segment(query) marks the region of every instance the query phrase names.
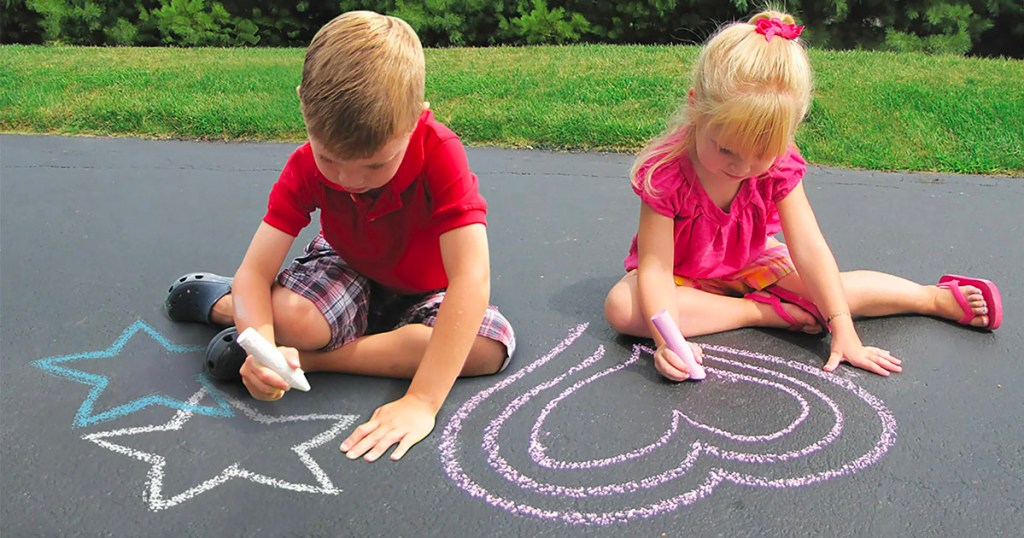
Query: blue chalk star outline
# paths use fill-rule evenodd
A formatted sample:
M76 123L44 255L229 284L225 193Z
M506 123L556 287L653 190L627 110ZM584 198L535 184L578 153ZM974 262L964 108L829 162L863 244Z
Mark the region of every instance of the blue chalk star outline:
M105 350L42 358L31 363L49 373L91 386L90 392L77 411L73 423L76 428L119 418L152 406L161 406L187 412L209 416L230 417L234 414L233 409L216 388L201 374L196 379L216 402L217 406L203 406L154 393L135 400L98 413L94 413L94 405L109 383L109 378L103 375L91 374L63 366L64 363L82 360L99 360L117 357L130 339L140 331L144 332L170 353L189 353L202 351L204 346L174 344L140 319L125 329L117 340Z

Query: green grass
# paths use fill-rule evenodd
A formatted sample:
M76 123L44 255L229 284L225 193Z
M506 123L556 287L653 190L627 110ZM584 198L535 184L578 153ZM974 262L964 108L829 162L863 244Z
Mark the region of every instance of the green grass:
M294 88L299 83L303 49L228 49L97 48L0 46L0 130L11 132L112 135L196 139L301 141L304 133ZM816 97L809 117L797 136L805 157L817 164L885 170L917 170L1018 175L1024 173L1024 62L1013 60L814 50L811 55L817 78ZM660 130L687 90L687 71L697 52L696 47L573 46L475 49L433 49L427 51L427 96L437 116L470 144L578 150L635 151Z

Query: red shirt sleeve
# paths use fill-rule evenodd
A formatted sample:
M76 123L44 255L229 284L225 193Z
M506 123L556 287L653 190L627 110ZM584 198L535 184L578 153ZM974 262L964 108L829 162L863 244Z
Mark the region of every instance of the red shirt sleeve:
M316 178L316 168L308 142L291 154L277 181L272 188L268 202L268 209L263 221L268 224L294 237L311 222L311 214L320 206L316 189L321 189Z
M425 170L427 194L431 201L431 224L438 235L459 227L477 223L486 224L486 201L479 192L478 178L470 170L464 148L457 137L444 139L435 149L428 152L430 156Z

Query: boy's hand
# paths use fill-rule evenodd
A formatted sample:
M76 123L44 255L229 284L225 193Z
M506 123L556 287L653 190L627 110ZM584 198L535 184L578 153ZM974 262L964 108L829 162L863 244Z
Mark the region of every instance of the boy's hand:
M667 345L663 345L658 348L654 355L654 362L656 370L665 377L673 381L683 381L689 378L689 374L684 361L679 356L669 349ZM703 352L701 348L693 343L686 342L693 352L695 360L700 364L703 364Z
M838 367L840 363L846 361L855 366L882 376L889 376L891 372L902 372L901 361L893 356L886 350L870 346L864 346L858 341L849 341L834 334L831 349L831 354L824 368L825 371L832 372Z
M286 381L272 370L264 366L250 354L241 367L240 372L243 383L253 398L264 401L272 401L280 399L290 387ZM298 357L298 351L294 348L281 346L277 348L283 353L289 365L293 368L298 368L300 363Z
M398 447L391 454L391 460L399 460L410 448L428 435L434 428L436 412L418 398L406 395L401 399L381 406L374 412L369 421L360 426L341 444L340 449L350 460L365 455L365 460L371 462L377 460L388 448L397 443Z

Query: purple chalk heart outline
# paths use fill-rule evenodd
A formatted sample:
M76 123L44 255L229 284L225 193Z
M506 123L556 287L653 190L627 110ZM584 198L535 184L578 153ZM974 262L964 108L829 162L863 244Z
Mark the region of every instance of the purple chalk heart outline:
M769 434L745 435L726 431L694 420L679 410L672 410L671 426L652 443L615 456L585 461L562 461L551 458L540 439L545 420L558 405L584 386L635 363L643 352L652 353L651 348L636 345L630 359L574 383L544 405L531 430L529 451L532 461L540 468L582 471L615 465L649 455L670 443L684 421L694 430L740 443L765 443L781 439L801 426L812 412L807 399L791 386L796 386L820 399L834 414L833 425L827 434L804 448L778 453L752 453L727 450L703 441L692 442L686 455L674 468L636 480L593 486L568 486L543 482L523 474L500 455L499 434L507 420L538 395L601 360L605 353L603 346L565 372L515 397L484 430L482 445L488 464L497 475L525 492L543 495L549 500L563 498L566 509L543 508L505 498L488 490L470 477L460 463L460 434L465 423L481 404L549 362L570 347L584 332L588 325L583 323L570 330L568 336L545 355L507 378L480 392L463 404L444 428L439 449L446 474L466 492L510 513L578 525L607 525L656 516L691 504L710 495L718 484L725 482L764 488L787 488L805 486L858 472L877 462L894 443L897 423L882 401L850 381L803 364L772 356L720 346L705 345L705 366L720 364L754 373L771 379L714 368L708 370L722 380L749 382L782 391L797 401L802 411L787 426ZM800 380L771 369L717 357L715 353L727 353L772 366L799 370L855 395L873 410L881 424L881 431L873 447L864 454L836 468L795 477L771 478L716 467L694 488L657 502L610 511L588 512L568 509L579 499L602 497L636 503L629 494L665 485L687 474L702 456L748 464L770 464L800 459L824 448L838 439L844 427L844 416L837 403L820 390Z

